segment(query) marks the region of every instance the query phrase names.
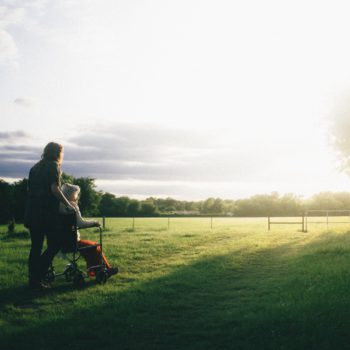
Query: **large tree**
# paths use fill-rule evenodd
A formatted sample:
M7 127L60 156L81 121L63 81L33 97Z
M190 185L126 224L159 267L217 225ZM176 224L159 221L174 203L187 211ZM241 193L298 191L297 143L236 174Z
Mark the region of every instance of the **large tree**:
M18 222L22 222L24 218L25 209L27 200L28 186L28 181L27 179L23 179L14 183L12 186L12 197L13 195L12 203L11 207L12 207L13 218Z
M333 116L333 118L331 122L330 133L332 143L338 153L343 164L343 168L350 174L350 105L347 101L344 103L339 105Z
M74 179L73 183L81 188L81 192L79 202L79 206L81 211L83 215L88 216L99 216L99 205L101 198L101 194L95 190L96 186L93 178L84 177Z
M115 195L114 195L110 193L104 193L101 198L101 199L99 206L100 216L112 217L116 215L115 206L115 202L116 198Z
M12 194L12 186L6 182L4 180L0 179L0 224L3 224L8 222L14 215L12 211L12 203L13 199Z

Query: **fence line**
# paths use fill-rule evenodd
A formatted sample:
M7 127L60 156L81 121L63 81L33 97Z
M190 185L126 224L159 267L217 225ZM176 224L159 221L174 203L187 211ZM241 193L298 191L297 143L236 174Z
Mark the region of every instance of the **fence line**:
M309 210L304 212L304 214L300 215L300 221L273 221L273 218L279 218L277 217L267 216L268 222L268 231L272 230L271 229L272 225L301 225L301 232L308 232L308 224L327 224L327 229L329 224L350 224L350 209L344 210ZM214 218L221 219L248 219L253 217L236 217L230 216L231 217L223 216L194 216L196 217L184 216L185 217L178 216L172 217L174 216L158 216L156 217L113 217L113 219L125 219L127 218L132 220L131 225L131 230L135 232L136 226L136 218L141 219L167 219L167 229L170 230L171 226L171 218L176 219L201 219L210 218L210 229L214 229ZM330 221L330 217L336 217L342 215L330 215L337 213L347 213L349 220L347 221ZM311 214L324 213L325 215L325 221L310 221L310 218L317 216ZM106 230L107 225L106 224L107 218L102 216L103 229ZM263 219L265 217L255 217L253 218L259 218Z
M280 221L271 221L271 218L272 217L268 216L268 231L272 230L271 229L271 225L277 225L292 224L301 225L301 231L303 232L307 232L307 228L305 228L305 218L303 214L301 217L301 221L284 221L286 222Z
M306 229L307 231L308 224L312 223L317 224L327 224L327 230L330 223L331 224L349 224L350 222L350 209L340 210L320 210L314 209L316 210L309 210L305 212L306 222ZM345 221L329 221L329 217L330 217L329 213L347 213L349 218L349 220L344 222ZM308 214L310 213L325 213L326 215L326 221L310 221L309 222L308 217L313 217ZM339 216L341 215L331 215L331 217L334 217Z
M176 219L199 219L210 218L210 228L213 229L213 216L207 217L167 217L158 216L154 217L137 217L137 218L142 219L163 219L167 218L167 229L169 230L171 225L170 224L170 220L171 218ZM132 231L135 231L136 226L136 217L108 217L111 219L124 219L128 218L132 219L132 222L131 227ZM103 230L106 230L106 221L107 217L102 217L102 224ZM219 218L236 218L234 217L216 217Z

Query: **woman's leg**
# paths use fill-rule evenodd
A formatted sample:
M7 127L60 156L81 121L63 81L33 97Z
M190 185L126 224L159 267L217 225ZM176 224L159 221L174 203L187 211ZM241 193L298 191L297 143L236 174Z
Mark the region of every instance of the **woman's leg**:
M29 282L30 286L34 286L40 283L41 279L41 273L40 258L43 245L44 237L44 231L39 227L34 228L30 228L31 246L28 262L29 272Z
M40 258L41 272L41 277L43 278L46 274L53 260L54 256L58 253L62 246L61 238L60 237L60 233L58 229L51 229L51 230L47 232L47 248Z

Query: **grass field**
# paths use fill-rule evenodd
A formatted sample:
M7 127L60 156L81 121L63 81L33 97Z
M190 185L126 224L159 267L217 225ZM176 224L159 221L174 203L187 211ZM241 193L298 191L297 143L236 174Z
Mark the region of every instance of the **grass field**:
M349 349L350 309L350 224L324 225L310 224L308 233L299 232L300 226L274 226L267 232L267 219L213 219L213 230L209 219L171 219L169 231L167 218L153 219L136 219L134 232L131 219L109 219L104 237L105 251L109 260L120 267L120 274L111 278L105 285L98 285L91 279L83 289L78 290L62 279L55 282L51 291L38 293L28 290L26 261L30 245L28 237L22 234L7 235L5 226L0 227L1 254L0 259L0 346L4 349L175 349ZM97 240L98 234L92 230L83 230L82 237ZM65 262L55 258L56 270L63 269Z

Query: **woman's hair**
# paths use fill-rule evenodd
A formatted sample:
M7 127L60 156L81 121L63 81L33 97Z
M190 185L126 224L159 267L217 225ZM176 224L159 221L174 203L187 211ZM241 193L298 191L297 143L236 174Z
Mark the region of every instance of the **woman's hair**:
M61 190L64 195L67 199L71 197L72 194L77 193L79 194L80 192L80 187L78 185L74 185L66 183L64 185L63 183Z
M62 145L54 142L49 142L45 147L42 156L41 155L42 160L47 161L54 161L58 163L61 163L62 159L62 152L63 148Z

